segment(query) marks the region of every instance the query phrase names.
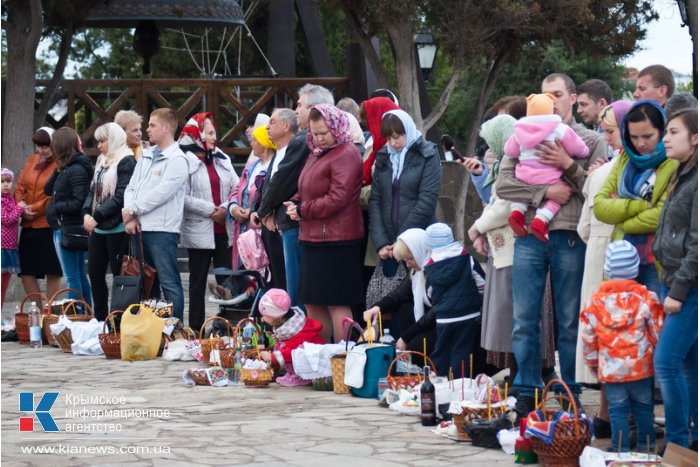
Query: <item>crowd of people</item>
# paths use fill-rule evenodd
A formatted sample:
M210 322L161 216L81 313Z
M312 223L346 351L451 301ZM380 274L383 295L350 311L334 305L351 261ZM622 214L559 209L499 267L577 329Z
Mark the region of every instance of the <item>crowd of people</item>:
M103 320L109 311L106 272L118 275L122 256L129 248L158 270L151 294L173 303L174 316L184 319L184 292L177 261L177 245L187 249L189 262L189 325L197 330L205 320L205 297L210 267L244 268L237 242L252 230L264 246L270 272L265 286L277 294L263 301L267 321L292 334L313 325L313 341L338 342L344 338L343 320L374 322L380 313L401 350L428 351L439 375L453 374L472 355L484 355L479 364L509 369L517 413L523 417L535 408L536 392L557 376L569 386L578 405L582 384L602 383L601 404L594 422L598 438L608 433L628 447L628 414L635 413L638 444L649 434L654 447L653 414L654 379L664 400L668 441L697 448L697 100L675 93L672 73L659 64L640 71L633 101L614 100L608 83L593 78L577 87L569 76L557 73L545 77L538 93L500 98L484 117L480 133L484 143L473 158L462 156L448 137L450 153L463 164L485 206L481 215L466 233L475 250L488 258L483 267L435 216L441 184L440 154L436 145L426 139L391 91L380 89L359 105L347 97L336 103L330 90L313 84L301 87L295 109L275 108L270 115L252 114L246 134L253 151L240 176L217 144L216 128L210 112L194 114L179 134L177 112L167 108L153 110L147 124L148 144L141 141L142 116L125 110L94 132L100 153L94 167L74 129L41 127L32 135L37 152L29 157L13 189L13 171L2 170L2 301L11 275L20 273L26 294L39 292L38 278L47 277L47 296L56 293L63 275L68 288L94 307L96 318ZM76 246L79 227L90 237L86 248ZM289 385L304 384L291 371ZM555 351L559 358L559 377L555 370Z

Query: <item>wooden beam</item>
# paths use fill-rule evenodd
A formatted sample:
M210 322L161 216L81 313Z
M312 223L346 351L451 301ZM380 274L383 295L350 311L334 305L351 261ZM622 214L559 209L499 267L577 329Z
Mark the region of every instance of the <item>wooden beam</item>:
M335 76L335 71L326 45L325 36L323 29L315 7L311 0L296 0L296 7L306 39L307 45L311 55L311 60L316 76Z
M294 0L270 0L268 10L268 59L279 76L284 77L292 77L296 75L295 50L295 17Z

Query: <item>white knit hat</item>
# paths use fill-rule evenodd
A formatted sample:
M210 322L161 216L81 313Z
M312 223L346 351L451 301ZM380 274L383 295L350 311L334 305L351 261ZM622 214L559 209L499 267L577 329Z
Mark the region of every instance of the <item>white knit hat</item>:
M635 279L639 274L639 267L640 261L637 249L630 243L624 240L618 240L610 243L607 248L605 257L604 272L609 279Z
M441 223L434 223L426 228L427 242L430 249L435 249L447 246L455 242L451 228L447 224Z

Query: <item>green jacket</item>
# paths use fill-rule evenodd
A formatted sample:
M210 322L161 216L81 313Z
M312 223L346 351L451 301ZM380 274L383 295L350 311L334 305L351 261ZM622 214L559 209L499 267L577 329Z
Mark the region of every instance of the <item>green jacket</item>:
M611 172L604 184L594 199L594 214L601 221L615 226L611 239L613 241L622 239L625 234L650 234L656 232L666 195L668 185L678 166L678 162L668 158L657 167L655 184L652 193L652 208L648 207L648 202L640 199L611 198L611 194L617 194L624 167L630 162L629 156L623 151L615 162Z

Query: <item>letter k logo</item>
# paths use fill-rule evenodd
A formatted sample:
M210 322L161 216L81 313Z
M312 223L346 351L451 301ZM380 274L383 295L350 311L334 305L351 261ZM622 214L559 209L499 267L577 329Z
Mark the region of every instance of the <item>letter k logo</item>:
M18 395L20 396L19 412L30 412L35 414L45 432L58 432L59 430L52 415L49 413L59 394L58 392L47 392L43 394L36 408L34 408L34 392L22 392ZM34 425L34 417L20 417L20 431L33 431Z

